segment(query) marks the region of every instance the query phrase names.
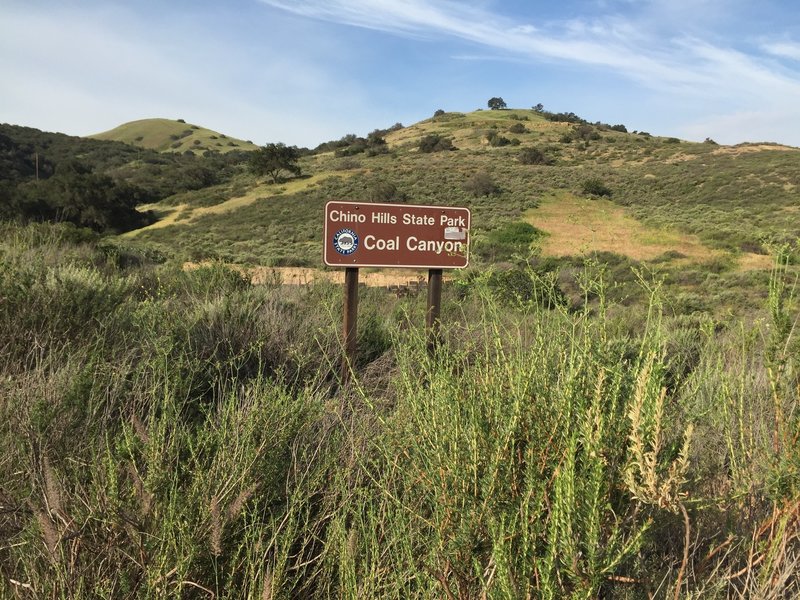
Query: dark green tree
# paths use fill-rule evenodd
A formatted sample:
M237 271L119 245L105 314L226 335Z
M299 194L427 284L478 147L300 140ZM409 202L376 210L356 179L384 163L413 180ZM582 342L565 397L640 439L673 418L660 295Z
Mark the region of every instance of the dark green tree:
M299 150L294 146L289 147L282 143L270 143L252 152L248 165L251 171L258 176L269 176L274 184L282 180L282 174L287 171L295 176L300 176L301 170L297 162L300 157Z
M500 97L493 97L488 100L488 107L492 110L499 110L507 108L505 101Z

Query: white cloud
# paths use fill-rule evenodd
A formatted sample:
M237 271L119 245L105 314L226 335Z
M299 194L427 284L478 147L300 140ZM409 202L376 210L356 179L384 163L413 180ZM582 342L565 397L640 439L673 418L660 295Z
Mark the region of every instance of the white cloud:
M723 9L731 6L720 0L675 0L667 11L660 2L642 2L636 16L626 18L613 13L588 19L541 23L518 22L474 6L446 1L410 0L403 3L390 0L262 0L266 4L303 16L408 36L455 39L478 45L514 59L523 58L532 62L558 62L595 70L599 68L616 77L620 76L663 95L705 106L710 118L754 128L754 135L773 132L771 114L781 114L785 105L800 105L800 76L760 56L746 54L730 45L718 43L719 35L705 33L700 25L729 17ZM800 44L777 43L764 46L770 54L793 59L800 57ZM694 24L693 36L686 36L677 25L679 17ZM481 53L453 53L452 57L471 57ZM591 93L603 94L603 90L592 89ZM800 137L793 137L794 143L800 144Z
M790 42L778 42L776 43L768 43L763 45L762 48L768 53L778 57L791 59L796 61L800 61L800 43Z
M285 53L285 38L290 32L265 31L259 47L228 43L214 25L189 19L152 21L120 7L103 9L87 6L85 10L50 8L46 10L14 5L0 18L0 77L4 88L0 96L0 120L76 135L86 135L107 130L129 120L152 117L180 118L258 143L277 141L310 146L343 134L341 121L328 117L332 113L346 114L348 108L357 111L365 133L375 125L365 122L375 115L365 108L367 95L356 81L342 73L330 73L299 50ZM328 41L330 53L340 51Z
M528 23L517 23L480 9L449 2L438 2L434 5L429 0L411 0L402 3L385 0L262 0L266 4L300 15L404 35L448 36L535 60L558 60L593 67L600 66L627 76L655 88L682 84L694 90L708 78L692 69L692 57L680 51L687 49L669 39L661 40L648 36L637 23L615 16L590 20L571 20L560 23L546 23L546 28Z
M423 64L413 75L404 75L380 45L369 58L330 22L439 43L437 51L450 42L439 57L466 60L536 65L537 88L520 80L507 82L506 99L514 94L558 97L555 83L545 96L548 75L553 75L587 106L618 107L614 115L597 114L594 118L624 120L649 111L642 99L657 99L661 107L682 107L645 124L656 134L665 121L675 128L701 128L717 119L725 127L762 127L741 132L750 139L769 139L775 129L770 115L785 115L800 102L800 77L789 60L800 60L800 45L786 38L749 35L749 40L784 40L762 44L760 55L747 54L703 28L743 0L606 0L590 3L582 20L540 21L529 15L515 19L486 7L503 7L497 0L259 0L277 11L250 4L253 26L247 34L239 31L242 21L217 23L206 6L186 14L168 5L154 17L137 3L59 3L6 0L0 20L0 119L75 134L93 133L131 119L158 116L182 118L260 143L279 140L311 146L350 131L360 133L426 111L418 103L473 102L481 83L470 80L469 66L454 87L424 96L425 82L442 75L427 73ZM800 146L800 134L786 127L774 137ZM691 37L680 24L693 23ZM560 105L557 110L576 110L575 105ZM226 2L218 14L231 15Z

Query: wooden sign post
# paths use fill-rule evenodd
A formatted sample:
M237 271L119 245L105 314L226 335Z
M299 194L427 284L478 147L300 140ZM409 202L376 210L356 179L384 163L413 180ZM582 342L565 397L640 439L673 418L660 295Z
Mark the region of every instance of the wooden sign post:
M428 281L427 307L426 316L427 344L427 350L429 355L433 355L439 343L439 333L443 269L429 269Z
M341 379L344 385L349 381L350 371L354 364L357 347L357 319L358 297L358 268L348 267L345 271L344 312L343 326L344 348L344 358L341 368Z
M433 352L438 342L443 269L465 268L468 264L469 236L471 213L467 208L397 204L357 203L332 201L326 204L325 213L323 258L326 265L345 267L344 340L345 354L341 370L343 383L347 383L356 353L358 287L358 267L429 268L428 303L426 318L429 352Z

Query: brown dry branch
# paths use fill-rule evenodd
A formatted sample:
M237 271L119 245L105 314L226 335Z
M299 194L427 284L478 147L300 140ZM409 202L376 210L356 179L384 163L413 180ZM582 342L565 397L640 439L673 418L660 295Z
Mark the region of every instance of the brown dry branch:
M680 594L681 584L685 573L689 558L689 550L691 542L691 531L689 515L683 504L679 502L678 507L683 516L685 533L684 542L684 547L682 560L676 580L674 599L679 600Z
M148 432L145 426L141 420L136 414L131 414L131 424L137 436L143 444L147 445L150 439Z
M153 494L146 489L144 482L134 464L129 464L127 470L133 482L134 490L139 502L139 511L142 517L148 517L152 509L153 499Z
M273 590L273 583L272 570L270 566L268 565L265 572L262 592L262 596L261 600L273 600L274 595Z
M229 506L226 512L226 518L230 520L234 519L240 515L245 505L255 492L257 488L257 484L253 484L240 492L234 500Z
M215 557L219 557L222 553L222 539L224 524L221 515L219 496L214 495L211 500L210 505L211 524L210 543L212 552Z
M56 552L60 537L60 535L51 518L46 512L35 506L31 502L30 507L35 517L41 531L44 544L51 562L55 562L57 557Z
M63 517L64 513L63 509L61 489L58 479L46 453L43 453L42 460L42 470L43 474L45 498L49 512L52 514Z

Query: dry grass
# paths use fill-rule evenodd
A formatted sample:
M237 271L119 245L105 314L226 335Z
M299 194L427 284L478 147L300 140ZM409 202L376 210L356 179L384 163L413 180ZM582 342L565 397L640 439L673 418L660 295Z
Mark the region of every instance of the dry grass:
M543 254L551 256L566 256L605 251L624 255L637 260L650 260L670 251L678 251L692 261L704 261L714 258L719 252L706 247L696 237L672 231L647 227L627 214L625 209L608 200L576 197L567 192L543 200L539 208L526 212L526 220L549 234L542 244Z
M344 270L328 271L309 268L281 267L257 267L248 270L253 284L261 284L271 281L278 280L284 284L295 285L303 285L322 280L338 283L344 283ZM361 269L359 273L359 281L369 287L385 287L399 285L406 285L414 281L425 281L428 275L423 271L411 269L399 269L373 270ZM451 279L445 275L444 280Z
M344 284L344 270L326 271L319 269L299 267L268 267L260 266L249 268L240 267L236 265L228 265L240 270L249 276L252 284L259 285L276 282L286 285L307 285L317 281L327 281L339 284ZM393 268L395 269L360 269L359 276L359 282L369 287L384 287L404 285L408 285L413 282L423 282L427 280L427 273L423 270ZM182 266L186 270L192 270L204 265L201 263L187 262ZM453 278L446 275L442 279L449 280Z
M750 153L766 151L793 151L797 148L778 144L768 144L764 143L758 144L750 144L746 143L733 146L722 146L714 150L711 154L718 155L741 155L746 153Z
M629 257L635 260L651 260L671 251L681 253L685 258L672 260L672 264L691 263L702 263L729 256L727 252L712 249L704 245L697 237L671 230L648 227L627 214L624 208L604 199L575 197L567 192L543 200L539 208L528 211L525 216L528 222L549 234L542 242L542 251L545 256L570 256L600 252L611 252ZM751 253L743 253L735 257L739 271L770 270L774 260L773 256Z
M775 260L773 256L753 253L743 253L738 260L738 267L740 271L767 270L771 269Z

